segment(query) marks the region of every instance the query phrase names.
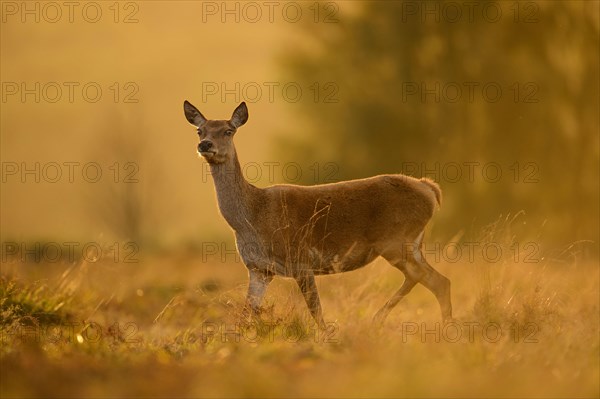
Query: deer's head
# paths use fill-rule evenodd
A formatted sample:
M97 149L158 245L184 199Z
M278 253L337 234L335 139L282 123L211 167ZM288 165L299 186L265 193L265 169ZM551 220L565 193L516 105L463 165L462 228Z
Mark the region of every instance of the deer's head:
M184 103L184 111L186 119L197 128L200 141L198 145L198 153L206 159L206 161L212 164L218 164L226 162L234 156L235 152L233 141L233 137L239 127L245 124L248 119L248 111L245 102L242 102L234 111L230 120L208 120L201 114L199 110L186 100Z

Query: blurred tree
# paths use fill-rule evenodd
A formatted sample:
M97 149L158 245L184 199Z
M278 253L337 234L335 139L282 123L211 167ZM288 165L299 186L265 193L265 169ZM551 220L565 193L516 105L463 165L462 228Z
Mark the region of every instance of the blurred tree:
M295 140L286 139L282 145L290 155L302 151L312 155L316 161L324 160L339 163L339 180L384 173L406 172L416 176L429 176L438 180L444 191L444 212L437 216L437 230L449 235L473 223L479 225L492 221L500 215L525 210L529 221L540 225L548 220L546 235L561 242L587 239L598 240L599 84L599 15L597 2L505 2L477 3L472 13L458 2L460 17L443 2L385 2L365 2L355 15L339 14L338 23L307 23L300 28L305 32L297 46L283 54L282 61L287 78L309 87L318 81L321 90L320 97L303 96L299 110L306 123L298 127ZM325 82L333 82L338 103L326 103ZM496 171L503 173L496 183ZM492 11L499 9L499 18Z
M101 112L102 121L97 124L98 133L94 136L99 139L90 143L90 159L98 160L102 165L106 165L104 178L98 184L90 185L89 190L82 192L89 209L90 220L106 232L104 236L123 241L130 241L139 246L151 244L156 238L156 224L155 195L161 190L156 186L160 180L158 176L160 169L145 136L136 133L147 129L140 114L134 113L125 115L114 111Z

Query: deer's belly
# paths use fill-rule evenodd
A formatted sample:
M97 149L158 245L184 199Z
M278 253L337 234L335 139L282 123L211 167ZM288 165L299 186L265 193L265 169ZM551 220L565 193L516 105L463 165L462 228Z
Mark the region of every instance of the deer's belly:
M369 248L364 249L355 249L351 251L348 251L342 255L338 254L327 254L312 263L313 271L317 275L335 274L355 270L365 266L374 260L379 255Z
M379 255L370 246L355 244L342 250L305 245L299 246L269 243L264 243L252 236L243 236L236 234L236 240L239 254L246 266L261 269L273 274L292 277L303 270L311 270L317 275L334 274L354 270L364 266L371 262Z

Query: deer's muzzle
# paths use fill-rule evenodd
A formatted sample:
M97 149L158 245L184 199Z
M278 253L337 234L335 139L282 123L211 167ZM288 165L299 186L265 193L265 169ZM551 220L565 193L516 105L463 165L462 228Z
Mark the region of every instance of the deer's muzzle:
M198 152L203 153L207 153L209 152L214 153L213 146L212 142L208 140L203 140L199 143L198 148Z

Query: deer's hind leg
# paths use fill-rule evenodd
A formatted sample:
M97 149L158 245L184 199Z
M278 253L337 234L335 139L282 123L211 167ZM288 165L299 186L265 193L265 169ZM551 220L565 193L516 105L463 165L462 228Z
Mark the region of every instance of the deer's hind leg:
M423 255L422 250L422 246L423 232L418 236L413 248L409 255L412 263L419 267L422 273L421 277L418 281L435 295L439 303L443 321L447 322L452 320L451 289L451 285L450 280L432 267L427 261Z
M420 250L419 251L419 256L416 256L415 262L424 272L419 282L433 293L436 297L439 303L443 321L447 322L452 320L451 289L451 285L450 280L432 267L424 258Z
M403 259L387 259L392 265L402 271L405 277L405 280L399 290L396 291L393 295L379 311L374 315L373 322L377 325L381 325L385 320L391 311L414 287L421 277L416 268L414 271L412 265Z
M439 303L443 320L448 321L452 319L452 309L450 291L450 281L428 264L422 253L422 246L423 232L421 232L414 242L410 246L404 247L395 253L383 255L392 265L402 271L405 276L405 280L402 286L382 308L375 315L374 322L382 323L390 312L398 303L402 298L408 294L417 283L420 283L432 292L436 297Z

